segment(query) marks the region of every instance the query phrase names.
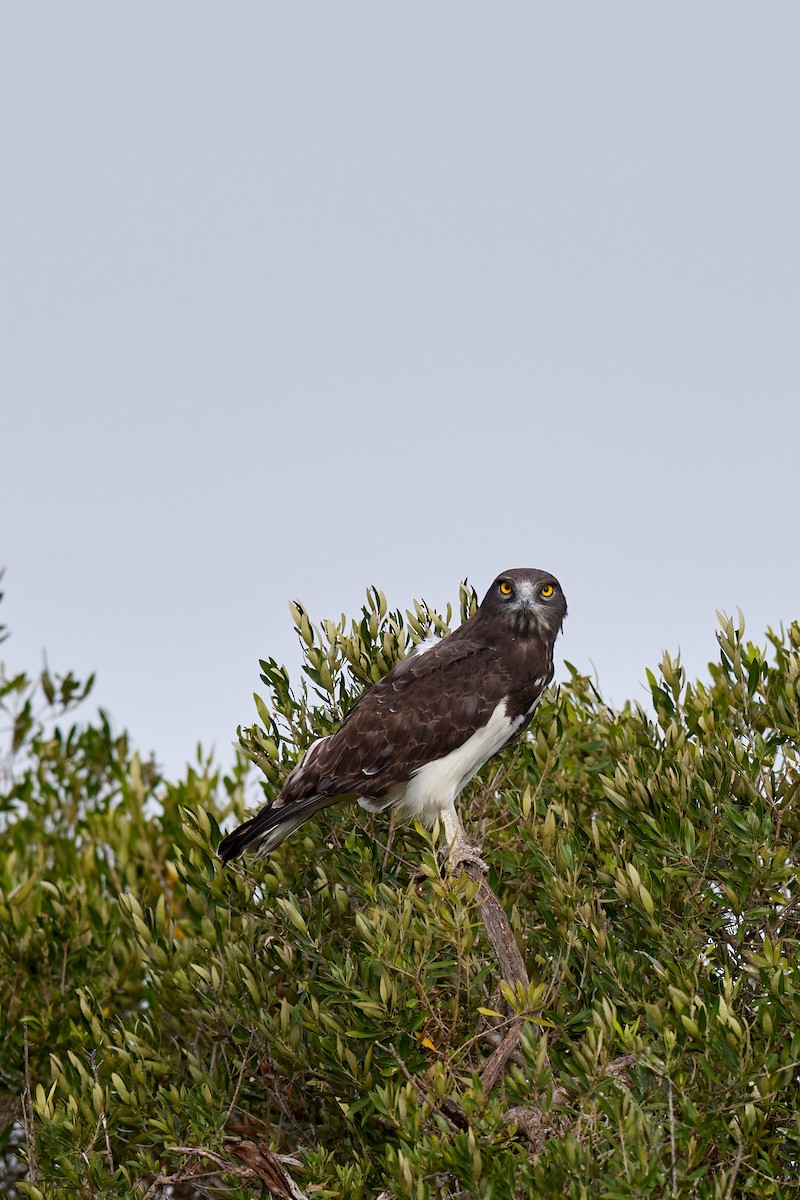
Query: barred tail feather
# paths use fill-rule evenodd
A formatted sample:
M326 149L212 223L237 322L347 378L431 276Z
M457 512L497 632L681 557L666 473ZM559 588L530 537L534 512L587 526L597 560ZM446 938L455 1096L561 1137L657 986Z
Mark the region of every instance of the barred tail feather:
M337 801L341 797L312 795L294 803L286 808L273 806L266 808L231 832L219 844L218 853L224 864L246 852L259 857L266 856L279 845L295 830L319 810Z

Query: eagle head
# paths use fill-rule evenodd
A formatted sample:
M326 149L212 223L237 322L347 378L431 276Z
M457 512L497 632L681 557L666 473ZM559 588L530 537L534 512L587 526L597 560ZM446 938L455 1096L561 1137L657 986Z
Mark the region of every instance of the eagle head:
M567 614L567 604L558 580L548 572L531 568L518 568L505 571L494 580L480 607L480 611L498 617L509 625L514 633L523 637L538 634L552 643L558 635Z

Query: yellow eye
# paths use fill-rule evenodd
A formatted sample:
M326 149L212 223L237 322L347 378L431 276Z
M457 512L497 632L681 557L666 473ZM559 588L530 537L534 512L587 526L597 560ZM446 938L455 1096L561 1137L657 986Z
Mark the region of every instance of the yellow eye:
M540 594L543 598L548 599L554 594L554 586L548 583L543 585L540 589Z
M505 596L507 596L511 594L513 590L512 586L508 581L504 581L500 583L499 588L500 592Z

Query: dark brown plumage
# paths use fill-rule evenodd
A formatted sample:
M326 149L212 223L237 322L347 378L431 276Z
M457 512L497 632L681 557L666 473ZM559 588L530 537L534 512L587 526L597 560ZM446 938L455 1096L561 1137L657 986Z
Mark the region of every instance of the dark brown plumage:
M223 839L218 851L225 862L247 850L267 854L313 813L333 803L355 799L373 812L395 807L400 814L432 824L438 816L442 821L453 858L477 857L467 843L453 805L457 794L486 761L526 727L553 672L553 646L568 609L558 581L549 573L532 569L513 569L498 576L474 615L449 636L417 648L360 698L333 735L314 744L290 775L276 801Z

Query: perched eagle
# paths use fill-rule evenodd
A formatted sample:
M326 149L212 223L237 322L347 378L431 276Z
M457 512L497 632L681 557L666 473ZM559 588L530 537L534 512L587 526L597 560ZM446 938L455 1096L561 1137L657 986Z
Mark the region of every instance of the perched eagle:
M393 809L403 817L432 825L438 817L445 831L451 868L461 861L481 861L479 851L468 842L454 805L457 795L489 759L521 733L529 723L543 691L553 674L553 647L568 609L559 582L549 573L534 569L511 569L497 577L477 611L451 635L421 644L358 700L335 733L312 744L273 803L225 837L218 848L224 863L247 851L266 856L316 811L334 803L355 800L372 813Z

